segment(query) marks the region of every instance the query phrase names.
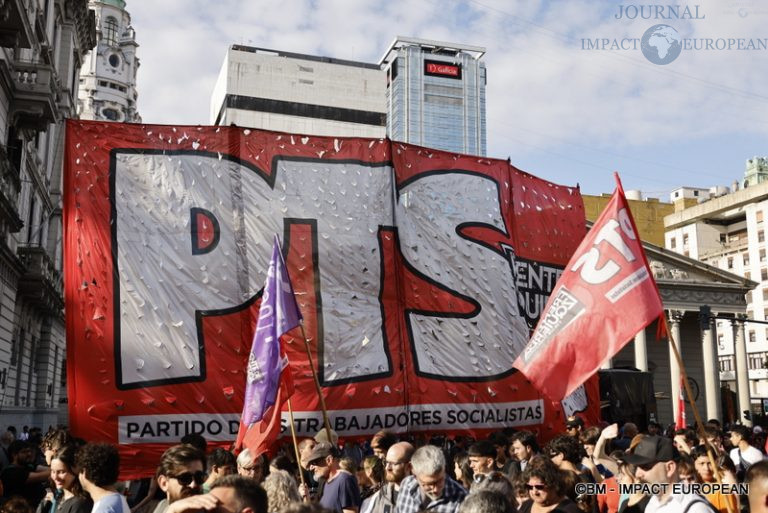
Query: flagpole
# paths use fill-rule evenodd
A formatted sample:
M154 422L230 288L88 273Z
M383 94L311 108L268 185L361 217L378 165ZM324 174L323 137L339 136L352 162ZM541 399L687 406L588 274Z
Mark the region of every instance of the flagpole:
M305 331L303 321L303 319L299 325L301 329L302 337L304 339L305 347L309 363L320 404L327 436L329 443L334 444L332 436L332 432L323 395L321 391L319 382L313 361L309 344Z
M291 400L289 397L287 401L290 423L290 429L297 463L298 471L300 479L300 484L306 487L303 471L301 464L301 460L294 423L294 419L292 405ZM309 500L308 495L305 499L308 503Z
M664 327L669 338L669 342L673 350L674 355L680 369L681 376L688 401L692 409L700 437L704 443L709 461L712 468L717 483L722 484L722 478L714 457L713 448L707 437L698 409L694 401L693 396L682 359L672 332L669 328L666 312L663 316ZM734 513L730 500L726 500L726 505L729 513Z

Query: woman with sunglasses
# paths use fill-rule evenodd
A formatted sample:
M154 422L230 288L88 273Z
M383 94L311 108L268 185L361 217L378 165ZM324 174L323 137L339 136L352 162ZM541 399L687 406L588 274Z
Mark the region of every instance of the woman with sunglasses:
M562 471L549 459L537 456L530 461L523 473L523 480L528 491L530 498L522 504L517 513L580 513L580 510L575 502L566 496L565 483Z
M50 461L51 471L51 480L54 486L52 494L38 505L37 513L90 513L93 506L93 503L83 489L77 475L74 471L75 463L76 448L72 446L63 446L55 453Z

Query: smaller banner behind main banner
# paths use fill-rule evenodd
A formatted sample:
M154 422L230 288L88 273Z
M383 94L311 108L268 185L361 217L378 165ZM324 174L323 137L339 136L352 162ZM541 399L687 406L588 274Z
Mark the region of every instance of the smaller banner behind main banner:
M157 126L68 121L65 179L64 224L70 418L73 431L83 438L120 443L123 479L151 475L163 450L191 431L203 434L214 445L228 446L235 438L243 402L246 366L274 234L279 234L333 428L343 437L365 437L377 431L482 434L506 427L527 427L548 439L562 428L561 407L548 402L512 367L562 269L585 232L583 205L577 189L549 183L509 166L506 161L451 154L383 140L300 136L230 127ZM297 390L292 400L299 437L313 435L321 428L321 414L300 329L283 337ZM590 421L597 422L599 406L596 380L591 380L564 405L568 414L579 411Z

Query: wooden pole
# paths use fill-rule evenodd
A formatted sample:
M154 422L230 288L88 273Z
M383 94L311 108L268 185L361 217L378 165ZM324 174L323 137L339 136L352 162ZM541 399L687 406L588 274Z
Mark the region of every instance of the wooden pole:
M675 358L680 368L681 376L688 401L692 409L700 437L704 442L710 464L712 467L716 482L722 484L722 477L718 468L713 452L713 448L707 438L704 429L704 425L699 414L698 409L694 401L693 396L682 359L668 323L666 313L663 317L664 326L669 338L669 343L671 344ZM729 513L735 513L728 497L726 497L726 505Z
M308 340L306 336L303 321L300 324L302 336L304 340L306 351L316 390L319 400L322 412L324 424L328 440L329 443L334 444L332 437L332 432L323 395L321 391L319 382L314 365Z
M291 400L289 397L287 400L290 422L290 429L292 438L300 481L301 485L306 486L303 470L301 463L301 458L298 446L297 436L295 431L293 411L292 406ZM307 496L305 501L309 502L309 496Z

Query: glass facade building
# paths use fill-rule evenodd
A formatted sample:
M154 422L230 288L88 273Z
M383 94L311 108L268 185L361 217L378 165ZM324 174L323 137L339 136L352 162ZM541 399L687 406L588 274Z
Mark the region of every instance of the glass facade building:
M397 37L379 62L387 77L387 136L394 140L448 151L486 156L486 67L481 59L485 52L485 48L411 38Z

